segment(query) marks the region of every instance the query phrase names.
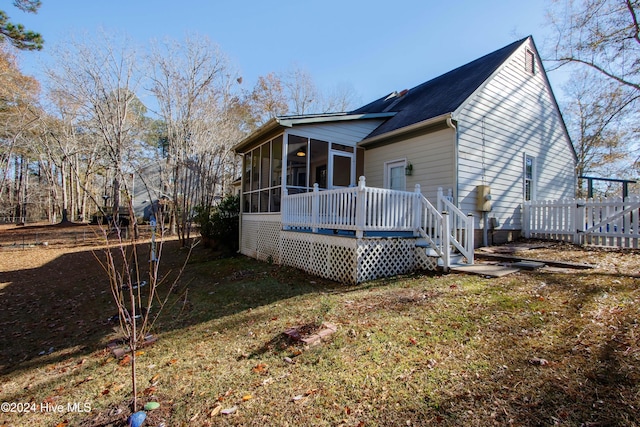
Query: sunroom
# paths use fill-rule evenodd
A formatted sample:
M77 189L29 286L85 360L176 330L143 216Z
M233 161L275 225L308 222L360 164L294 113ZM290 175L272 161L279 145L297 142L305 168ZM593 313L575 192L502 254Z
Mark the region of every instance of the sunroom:
M391 114L383 113L366 115L333 114L329 115L285 117L273 119L233 149L243 156L241 237L240 252L254 258L292 266L329 279L349 283L356 283L381 277L404 273L418 269L434 269L440 264L447 268L450 263L448 247L462 240L461 248L467 247L474 232L468 232L466 218L461 212L450 219L447 214L443 215L423 197L418 186L412 192L367 187L363 173L365 165L365 150L357 144ZM450 203L444 196L441 203ZM465 258L473 259L468 252Z

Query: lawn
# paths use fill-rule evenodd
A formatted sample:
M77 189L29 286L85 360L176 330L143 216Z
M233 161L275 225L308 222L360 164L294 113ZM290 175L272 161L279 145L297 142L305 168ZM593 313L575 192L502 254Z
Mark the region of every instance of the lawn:
M246 258L216 259L208 249L196 247L153 333L159 340L139 353L140 401L159 401L161 408L150 412L145 426L198 426L221 425L302 426L540 425L640 426L640 256L639 252L592 251L562 245L528 255L593 263L594 270L549 269L518 273L496 279L467 275L421 274L384 279L355 286L337 284L287 268ZM0 414L0 426L123 426L131 396L128 365L106 347L118 334L107 320L114 313L107 278L95 259L101 253L84 228L66 230L67 242L46 236L49 245L22 246L35 240L33 232L0 230L0 301L0 401L9 403ZM305 333L321 328L324 322L337 325L337 331L320 344L309 346L283 333L294 327ZM175 276L187 254L174 242L166 242L160 264L169 276Z

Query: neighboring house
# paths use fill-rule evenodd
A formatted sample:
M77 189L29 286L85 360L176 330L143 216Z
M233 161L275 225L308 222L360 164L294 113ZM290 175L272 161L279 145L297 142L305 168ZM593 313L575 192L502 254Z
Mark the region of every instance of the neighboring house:
M539 198L556 199L574 196L576 155L532 38L525 38L411 89L394 92L348 113L278 117L271 120L233 148L243 156L241 241L239 250L245 255L291 265L328 278L353 283L439 265L448 268L452 263L449 247L463 254L466 262L473 262L473 241L484 244L517 238L520 234L522 201Z

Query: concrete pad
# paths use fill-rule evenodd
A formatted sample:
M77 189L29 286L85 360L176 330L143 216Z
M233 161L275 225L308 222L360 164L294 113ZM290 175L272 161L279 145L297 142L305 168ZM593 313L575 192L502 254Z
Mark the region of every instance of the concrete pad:
M518 262L513 263L513 266L519 268L527 270L534 270L542 268L546 266L547 265L541 262L529 261L520 261Z
M452 272L464 273L473 274L484 276L495 277L500 277L520 271L518 268L508 267L499 265L479 264L475 264L473 265L468 265L451 267Z

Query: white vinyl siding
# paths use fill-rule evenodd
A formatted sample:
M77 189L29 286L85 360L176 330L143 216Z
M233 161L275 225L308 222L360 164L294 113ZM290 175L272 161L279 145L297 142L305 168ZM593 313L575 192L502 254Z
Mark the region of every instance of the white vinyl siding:
M378 187L384 187L385 162L406 158L408 163L412 163L412 174L406 177L406 191L414 191L416 183L420 184L422 194L431 201L435 203L438 187L442 187L446 193L450 189L455 190L455 132L450 128L425 134L394 143L370 149L365 152L365 174L367 186Z
M369 120L362 120L343 122L336 122L321 124L298 125L286 131L289 133L310 138L351 146L354 146L363 139L381 124L382 120L374 119Z
M524 49L534 49L526 43L510 58L502 69L456 113L459 132L458 190L460 194L460 208L467 213L475 210L475 187L483 183L482 176L483 163L485 172L485 182L491 186L493 208L489 216L498 218L502 229L521 229L521 206L523 199L523 160L525 153L536 159L536 198L541 199L554 199L572 197L575 193L575 158L551 92L541 71L531 75L523 66ZM536 69L540 69L540 64L536 63Z

